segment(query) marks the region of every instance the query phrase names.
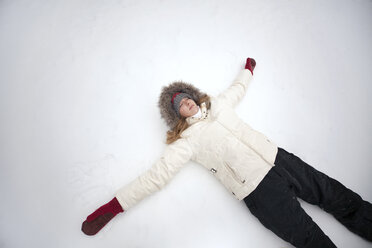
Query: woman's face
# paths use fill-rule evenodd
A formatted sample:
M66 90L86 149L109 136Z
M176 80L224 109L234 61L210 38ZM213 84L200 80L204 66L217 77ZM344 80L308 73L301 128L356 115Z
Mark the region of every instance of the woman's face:
M179 111L181 116L185 117L189 117L195 115L198 111L198 107L196 103L191 99L187 98L183 98L180 103L180 107Z

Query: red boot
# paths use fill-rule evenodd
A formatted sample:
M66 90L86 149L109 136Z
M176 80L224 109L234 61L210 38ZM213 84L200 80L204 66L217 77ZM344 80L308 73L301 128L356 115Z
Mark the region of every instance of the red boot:
M119 213L124 211L118 201L116 197L109 202L99 208L90 215L87 218L83 223L82 226L82 231L87 235L94 235L99 231L114 217Z
M252 58L247 58L246 62L245 69L249 69L251 72L253 76L253 71L256 65L256 61Z

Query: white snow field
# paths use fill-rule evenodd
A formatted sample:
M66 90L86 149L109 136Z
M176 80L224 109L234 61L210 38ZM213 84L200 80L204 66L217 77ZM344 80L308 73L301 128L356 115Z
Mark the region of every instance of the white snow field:
M257 62L254 78L245 97L236 108L238 115L255 129L263 133L279 146L296 155L317 169L338 180L370 202L372 198L371 178L372 174L372 0L260 1L234 0L229 1L113 0L80 0L52 1L0 0L0 7L0 225L0 247L71 248L119 247L142 248L232 248L255 247L276 248L293 247L266 228L252 215L243 201L239 202L203 167L190 160L164 189L148 197L124 213L118 215L95 236L86 236L81 230L81 224L90 213L113 198L116 191L150 168L165 148L166 124L160 117L157 101L162 87L176 80L182 80L193 84L210 95L216 95L228 87L244 65L247 57L253 57ZM338 247L372 247L370 243L348 230L331 215L301 200L301 205Z

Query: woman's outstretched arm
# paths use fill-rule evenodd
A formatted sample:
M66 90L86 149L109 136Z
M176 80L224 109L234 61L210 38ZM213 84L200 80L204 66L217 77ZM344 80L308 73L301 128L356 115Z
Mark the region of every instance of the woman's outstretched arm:
M151 168L130 183L118 190L116 197L123 208L123 209L127 210L147 196L163 188L175 175L194 155L188 140L184 138L181 138L166 147L163 154L154 164Z
M256 63L254 59L250 58L247 58L245 69L241 70L240 72L231 85L224 91L220 93L217 97L217 98L225 104L227 104L232 107L234 108L242 99L246 93L249 84L253 77L253 71L255 67Z
M98 232L113 218L120 213L126 211L148 195L163 188L175 175L193 156L192 150L188 140L184 138L181 138L166 147L163 154L154 164L151 168L130 183L119 189L115 196L112 200L98 208L91 214L87 218L82 225L82 231L88 235L94 235Z

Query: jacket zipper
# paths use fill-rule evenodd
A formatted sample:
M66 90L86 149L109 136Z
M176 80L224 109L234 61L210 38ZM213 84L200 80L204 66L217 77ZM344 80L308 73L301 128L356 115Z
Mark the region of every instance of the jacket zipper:
M244 184L245 182L245 180L242 180L229 165L225 160L224 163L225 167L229 170L233 177L235 181L236 181L241 184Z
M221 122L217 120L222 127L223 127L231 133L233 137L234 137L241 143L245 146L252 150L265 161L268 163L271 163L265 159L263 155L262 155L258 152L252 147L246 144L239 139L241 138L239 138L228 128L224 126ZM269 141L271 144L271 141L270 140L266 140Z

